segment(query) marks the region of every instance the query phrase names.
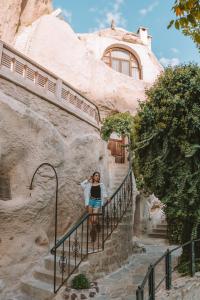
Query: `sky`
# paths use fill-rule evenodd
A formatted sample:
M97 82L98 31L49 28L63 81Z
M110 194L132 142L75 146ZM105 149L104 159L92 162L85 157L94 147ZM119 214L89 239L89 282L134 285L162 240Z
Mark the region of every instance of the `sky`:
M92 32L104 28L110 27L111 20L114 19L117 27L121 27L131 32L136 33L139 26L143 26L149 28L149 34L153 37L152 44L152 50L160 61L165 66L170 65L174 66L175 64L194 62L200 64L200 54L192 40L188 37L184 36L181 32L175 29L167 29L167 26L174 15L171 9L175 0L53 0L54 9L61 8L64 16L76 33L83 33Z

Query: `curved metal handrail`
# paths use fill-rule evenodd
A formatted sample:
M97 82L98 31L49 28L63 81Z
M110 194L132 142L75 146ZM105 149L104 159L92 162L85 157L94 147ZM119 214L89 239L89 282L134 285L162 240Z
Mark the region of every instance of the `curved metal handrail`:
M60 288L67 280L85 258L89 254L98 252L104 250L104 244L107 239L118 225L123 216L130 204L132 200L132 173L130 168L128 172L123 181L118 188L111 197L111 201L107 202L102 208L102 212L97 214L92 214L87 213L58 241L51 250L51 252L54 256L55 267L54 270L54 293L56 293ZM101 235L97 232L97 244L95 247L95 242L92 242L93 244L89 246L89 234L91 237L91 231L93 230L93 226L90 218L95 215L101 227ZM58 285L57 287L56 270L56 262L59 262L60 270L62 276L62 280L60 284L58 280ZM70 266L70 262L73 256L75 260L75 266L71 271ZM55 252L61 253L60 259ZM83 247L83 243L86 243L85 250ZM84 229L86 229L85 235L84 237ZM125 191L127 187L127 193Z
M80 225L80 224L88 218L90 214L89 213L85 213L82 217L79 222L74 225L60 240L56 242L55 246L51 249L51 253L54 254L56 248L57 248L72 234ZM126 180L130 174L131 173L131 169L129 169L128 173L125 177L123 181L117 189L112 195L111 198L110 196L111 201L104 204L103 206L104 208L111 203L112 200L117 193L121 188ZM98 215L102 215L100 212Z
M36 174L41 167L45 166L52 167L50 168L54 171L56 180L56 192L55 209L55 227L54 236L55 234L54 239L54 245L56 245L57 239L57 214L58 198L58 178L57 173L55 168L52 164L48 163L45 162L45 163L40 164L35 171L32 177L31 182L29 189L32 190L33 188L33 182ZM54 264L56 263L55 261ZM54 287L55 289L55 286Z
M111 198L110 196L111 202L114 197L118 192L121 188L128 177L132 171L132 168L129 168L128 172L124 179L117 189L111 196ZM106 202L108 203L105 203L104 207L108 205L110 202Z
M194 246L196 242L200 242L200 237L199 239L191 240L170 250L171 249L167 249L167 251L158 259L152 264L150 265L146 274L142 282L138 287L136 291L136 300L144 300L144 288L147 282L150 283L149 291L151 291L148 299L153 300L155 300L155 292L163 281L166 280L166 289L171 289L171 274L169 273L173 272L171 268L171 254L176 251L186 246L191 245L191 253L190 251L191 258L190 265L191 263L191 268L190 272L192 277L195 273L195 269L194 265L195 263L195 259ZM155 277L155 267L164 259L165 259L166 271L165 269L166 273L165 275L158 284L159 285L155 286L155 282L153 282ZM152 287L153 289L153 293L151 293L152 291ZM153 270L153 274L152 276L152 272Z
M86 213L77 224L74 225L62 238L58 241L57 242L51 250L51 252L50 250L51 254L54 254L57 248L64 242L65 242L65 241L78 227L89 217L89 213Z

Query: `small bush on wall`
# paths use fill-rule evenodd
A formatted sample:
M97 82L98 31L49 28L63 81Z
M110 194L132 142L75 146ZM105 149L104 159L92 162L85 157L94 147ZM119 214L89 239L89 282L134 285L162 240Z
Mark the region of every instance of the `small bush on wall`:
M88 289L90 288L90 284L89 281L84 274L80 274L76 276L75 276L72 281L72 288L77 289Z
M115 113L109 116L104 119L103 124L101 130L101 135L103 140L108 141L110 137L110 136L113 132L117 133L120 136L130 136L131 132L133 128L133 117L129 112L125 112L123 113Z

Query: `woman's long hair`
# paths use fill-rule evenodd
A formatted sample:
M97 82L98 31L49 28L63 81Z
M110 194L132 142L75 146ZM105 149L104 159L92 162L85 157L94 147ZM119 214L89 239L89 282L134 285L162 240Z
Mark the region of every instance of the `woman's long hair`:
M97 173L99 176L99 183L100 181L100 172L97 172L97 171L93 173L92 178L92 182L94 182L94 177Z

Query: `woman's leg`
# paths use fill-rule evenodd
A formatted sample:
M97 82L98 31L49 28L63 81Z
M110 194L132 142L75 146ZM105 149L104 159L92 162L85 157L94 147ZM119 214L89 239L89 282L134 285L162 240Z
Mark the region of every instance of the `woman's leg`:
M88 208L88 212L89 214L93 214L93 207L89 206ZM89 220L89 224L93 224L93 216L90 216Z
M93 218L93 224L96 224L97 222L97 215L94 215ZM93 211L94 214L98 214L99 210L99 208L94 208Z

